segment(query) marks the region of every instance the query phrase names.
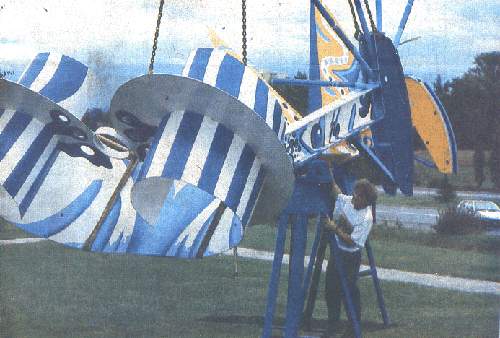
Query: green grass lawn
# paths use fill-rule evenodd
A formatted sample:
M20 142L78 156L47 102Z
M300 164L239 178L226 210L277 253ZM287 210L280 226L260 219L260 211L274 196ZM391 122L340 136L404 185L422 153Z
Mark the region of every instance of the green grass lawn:
M50 338L85 337L205 337L258 337L261 332L267 286L271 263L241 259L239 277L233 278L232 257L216 257L195 261L185 261L162 258L92 254L65 248L49 241L35 244L0 246L0 336L9 338L22 337ZM382 327L370 279L363 279L360 283L363 301L362 326L366 337L495 337L498 333L498 296L469 294L391 282L381 282L387 306L393 325L386 329ZM324 327L326 315L323 288L320 288L315 315L316 326ZM278 320L282 320L285 310L286 283L282 282L277 310ZM281 276L288 275L285 266Z
M401 229L379 225L375 225L370 240L375 257L377 266L421 273L434 273L459 277L496 281L500 281L500 264L498 260L500 253L500 238L477 234L458 236L444 236L433 233L419 232L407 229ZM274 251L275 227L259 225L249 228L240 246L270 251ZM314 226L310 226L308 237L308 251L312 246L314 238ZM366 256L363 263L367 264ZM287 244L286 251L290 252Z

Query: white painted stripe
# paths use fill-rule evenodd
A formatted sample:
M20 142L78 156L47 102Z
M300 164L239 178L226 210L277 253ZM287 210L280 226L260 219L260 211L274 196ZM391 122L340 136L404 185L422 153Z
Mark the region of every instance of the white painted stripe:
M164 166L167 159L169 155L179 127L182 119L184 115L184 112L173 112L168 120L158 144L150 167L148 170L146 177L160 177L163 171Z
M14 200L18 203L22 203L21 202L24 198L36 179L39 175L41 170L45 164L55 148L58 142L57 138L53 137L50 141L33 168L29 174L26 180L16 195Z
M2 115L0 117L0 135L4 130L5 128L8 123L12 118L14 114L15 110L10 109L6 109Z
M253 189L261 166L259 159L255 157L252 167L250 171L243 191L241 197L240 202L237 208L236 213L241 220L244 214Z
M17 83L19 84L20 82L19 80L23 79L26 73L31 67L33 63L34 63L36 59L39 54L35 54L37 55L33 56L32 60L28 66L24 69L21 75L18 79Z
M230 146L227 156L225 160L214 191L214 195L224 201L227 196L231 182L235 174L235 171L245 145L245 142L241 138L235 135Z
M243 103L253 110L255 105L255 98L256 90L258 79L257 75L248 67L245 67L245 69L242 80L239 94L238 99Z
M188 77L188 75L195 57L196 55L196 50L194 51L192 51L189 55L186 63L183 69L182 74L183 77Z
M216 85L217 76L222 62L226 54L225 51L216 49L211 53L204 76L203 81L205 83L214 86Z
M207 253L218 253L227 250L229 247L229 239L230 231L232 224L234 213L230 208L226 208L212 236L207 249Z
M169 256L174 256L179 244L187 237L185 244L186 248L192 247L193 243L201 229L206 221L215 211L220 204L220 200L214 199L204 210L200 212L196 218L183 230L176 240L176 243L168 251L166 255Z
M30 89L36 92L40 92L47 84L51 80L55 73L61 61L62 55L58 53L50 53L46 62L43 68L37 77L30 86Z
M218 123L207 116L203 116L203 120L188 158L181 180L192 184L197 185L206 161L215 133Z
M23 132L19 137L15 143L9 150L5 156L0 163L0 182L5 182L5 181L11 173L19 161L26 152L35 139L40 133L44 126L45 125L35 119L32 119L26 128Z
M283 131L284 127L285 129L286 120L283 114L284 113L282 113L280 117L280 127L278 133L278 137L279 137L283 134L284 136ZM283 112L283 110L281 111Z
M272 129L273 129L273 125L274 109L276 104L279 104L274 96L274 95L271 94L271 91L269 91L268 98L266 116L266 124Z

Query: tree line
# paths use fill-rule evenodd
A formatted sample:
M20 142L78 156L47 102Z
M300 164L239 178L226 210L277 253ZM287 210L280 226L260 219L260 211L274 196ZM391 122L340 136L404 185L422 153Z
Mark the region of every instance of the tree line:
M476 56L472 67L460 77L443 83L439 75L434 84L434 89L448 113L453 127L459 149L470 149L474 151L473 159L475 178L478 188L482 185L485 179L485 166L488 164L492 182L496 188L500 190L500 84L499 80L500 74L500 52L483 53ZM486 151L491 155L486 159Z

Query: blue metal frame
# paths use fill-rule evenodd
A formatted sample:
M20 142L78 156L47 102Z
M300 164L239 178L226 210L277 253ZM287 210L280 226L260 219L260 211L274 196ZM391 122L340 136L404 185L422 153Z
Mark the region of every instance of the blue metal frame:
M359 62L362 69L369 74L373 74L373 71L365 60L362 56L358 49L354 46L341 29L336 25L334 20L328 13L324 7L319 0L312 0L317 9L318 9L327 22L339 37L349 50Z
M382 0L376 0L376 13L377 27L378 31L382 32L383 31L383 27L382 24L383 24L382 17Z
M305 300L305 296L311 285L311 279L313 268L315 263L324 223L331 210L329 188L323 184L332 182L330 171L326 162L319 160L311 163L309 167L305 168L305 173L297 177L294 192L288 205L279 219L277 237L272 270L269 285L262 337L268 338L272 337L273 321L276 305L287 230L289 226L291 230L290 249L290 258L288 282L288 295L286 313L286 322L284 330L284 337L291 338L296 338L302 321ZM345 276L341 257L337 253L339 249L335 236L331 235L330 240L331 259L335 259L337 268L341 277L341 282L344 294L344 303L352 322L354 332L356 337L361 337L361 327L358 321ZM318 219L315 238L307 270L304 274L304 261L307 239L307 221L310 216L315 214ZM378 280L374 281L385 325L389 322ZM371 269L370 273L375 280L377 278L372 251L367 246ZM319 279L315 283L316 290Z
M398 30L395 36L393 41L394 45L397 48L399 46L401 37L403 33L410 14L411 12L414 0L408 0L407 4L405 8L404 12L399 25Z
M310 2L310 53L309 80L320 80L320 73L318 57L317 42L317 37L315 15L315 8L314 1L312 0ZM321 89L314 87L310 87L308 91L309 92L308 109L308 113L318 109L322 106L322 102Z
M349 82L334 81L312 80L290 79L272 79L270 84L280 84L287 85L319 87L346 87L361 90L367 90L374 89L380 87L380 82L366 83L355 82L357 83Z

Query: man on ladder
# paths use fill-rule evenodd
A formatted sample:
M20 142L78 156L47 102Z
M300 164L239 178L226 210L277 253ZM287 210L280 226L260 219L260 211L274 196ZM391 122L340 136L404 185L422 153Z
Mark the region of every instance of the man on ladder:
M324 337L333 337L338 328L338 324L340 316L341 299L344 298L344 302L350 301L342 290L341 270L343 270L345 279L352 303L353 312L347 311L350 323L350 333L354 333L352 315L356 316L356 322L360 324L360 314L361 310L359 289L357 283L361 257L361 250L364 246L373 225L372 211L371 206L375 204L377 197L376 188L368 181L363 179L356 182L352 196L341 194L337 186L333 184L337 196L332 219L326 224L326 228L332 232L329 236L331 253L327 268L326 281L326 301L328 309L328 327Z

